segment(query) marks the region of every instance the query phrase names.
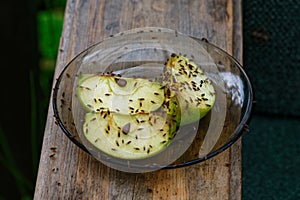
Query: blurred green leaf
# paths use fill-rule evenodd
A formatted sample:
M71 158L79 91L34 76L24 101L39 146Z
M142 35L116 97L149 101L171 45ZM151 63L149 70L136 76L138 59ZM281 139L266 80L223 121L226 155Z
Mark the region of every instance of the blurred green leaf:
M60 36L61 36L63 21L63 12L60 10L47 10L43 11L39 11L38 14L38 31L39 49L42 59L44 58L49 59L56 59Z

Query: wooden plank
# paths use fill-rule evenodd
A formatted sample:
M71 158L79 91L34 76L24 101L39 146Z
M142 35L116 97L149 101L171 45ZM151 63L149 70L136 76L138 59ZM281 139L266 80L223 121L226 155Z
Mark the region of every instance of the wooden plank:
M105 166L80 149L71 142L67 138L56 124L53 115L52 106L50 103L44 138L34 198L39 199L241 199L241 142L239 141L223 153L209 160L189 167L172 170L164 170L142 174L132 174L116 171ZM80 0L68 0L65 15L64 25L58 53L57 64L54 76L54 81L66 63L70 61L75 55L96 42L100 41L113 34L133 28L149 26L156 26L170 28L199 38L203 37L241 59L242 54L241 1L237 0L214 0L210 1L202 0L193 1L185 0L172 1L164 0L92 0L88 1Z

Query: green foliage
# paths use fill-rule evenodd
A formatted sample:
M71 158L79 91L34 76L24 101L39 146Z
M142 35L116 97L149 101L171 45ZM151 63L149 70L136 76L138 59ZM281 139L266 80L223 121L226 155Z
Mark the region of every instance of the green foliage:
M59 39L61 34L63 21L63 12L59 10L46 10L44 11L39 11L38 16L38 30L39 50L41 57L41 59L56 59L58 46L59 44Z

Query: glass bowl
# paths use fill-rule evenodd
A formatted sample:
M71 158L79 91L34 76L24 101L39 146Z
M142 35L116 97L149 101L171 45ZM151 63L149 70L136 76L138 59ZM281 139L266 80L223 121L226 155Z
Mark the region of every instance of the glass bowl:
M242 134L251 113L253 95L250 81L240 63L223 50L203 40L186 35L170 29L151 27L135 29L120 33L94 45L83 51L67 64L56 81L53 94L53 102L54 115L60 127L68 138L79 147L109 167L122 171L134 173L140 173L163 169L169 169L183 167L201 162L218 154L232 145ZM123 77L136 78L146 78L152 81L161 81L166 61L173 53L183 55L197 64L212 83L215 90L215 103L206 116L195 122L177 127L176 134L167 147L158 153L149 157L136 159L117 157L99 149L89 142L84 133L85 116L88 112L82 105L78 99L78 82L82 74L118 74ZM112 102L113 106L121 102ZM186 108L180 108L182 112Z

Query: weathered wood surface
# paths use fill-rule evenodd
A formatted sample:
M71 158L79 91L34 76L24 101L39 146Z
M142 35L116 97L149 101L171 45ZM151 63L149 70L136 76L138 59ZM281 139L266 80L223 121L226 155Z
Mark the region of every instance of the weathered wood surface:
M34 198L39 199L175 199L241 199L241 142L239 141L226 151L207 161L191 166L174 170L164 170L143 174L132 174L120 172L106 167L76 146L67 138L56 124L53 115L52 105L50 103L44 138ZM170 28L200 38L205 37L211 42L221 47L240 60L242 56L241 0L198 0L194 1L184 0L121 0L68 0L66 8L64 24L59 49L54 79L56 79L66 63L70 61L75 55L94 43L102 40L111 35L128 29L149 26L154 26Z

